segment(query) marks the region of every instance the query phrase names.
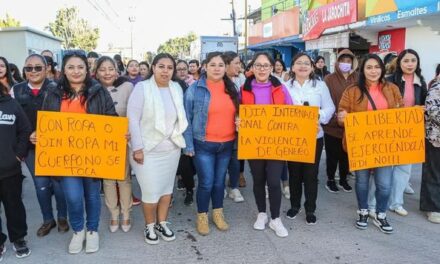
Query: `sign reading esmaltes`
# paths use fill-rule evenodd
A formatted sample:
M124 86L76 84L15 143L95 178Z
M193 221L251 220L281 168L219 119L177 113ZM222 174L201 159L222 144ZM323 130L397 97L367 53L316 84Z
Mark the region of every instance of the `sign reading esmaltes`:
M272 160L295 161L309 163L314 163L315 159L316 140L318 129L318 116L319 110L317 107L305 106L263 105L240 105L240 123L238 141L238 159L267 159Z
M345 123L345 132L349 162L350 171L396 165L420 163L425 162L425 142L424 113L422 107L411 107L407 108L351 113L346 116Z
M121 180L125 179L125 174L127 142L125 136L128 130L128 119L123 117L115 117L98 115L39 111L37 118L37 126L36 133L37 139L36 150L35 169L36 175L43 176L71 176L88 177Z

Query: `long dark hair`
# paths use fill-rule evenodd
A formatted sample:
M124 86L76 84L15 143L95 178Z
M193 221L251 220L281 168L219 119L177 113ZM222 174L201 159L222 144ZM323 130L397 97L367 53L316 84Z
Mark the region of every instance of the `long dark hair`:
M0 91L5 94L7 94L9 93L9 89L12 88L12 87L15 83L11 73L11 70L8 62L6 58L0 56L0 60L2 60L5 65L6 69L5 77L6 77L9 88L5 86L0 82Z
M46 59L47 65L48 66L52 67L51 68L50 72L54 75L55 78L56 76L56 71L55 67L56 65L52 58L48 56L44 56L45 61Z
M379 56L375 54L368 54L363 58L362 63L359 72L358 86L361 92L361 94L359 98L358 99L358 103L360 103L364 98L364 97L368 91L367 82L367 80L365 74L365 66L367 61L371 59L376 60L379 65L380 65L381 69L381 74L379 80L380 84L384 84L386 83L385 76L386 72L384 63L383 62Z
M314 63L312 59L307 53L301 52L299 53L297 53L293 58L291 62L289 75L291 79L291 83L293 84L296 78L296 74L293 71L293 67L295 63L299 58L304 56L307 57L310 62L312 69L311 68L311 73L309 74L309 78L312 82L312 86L315 87L317 83L317 77L314 71Z
M159 61L160 60L165 58L171 60L173 64L173 72L171 80L173 81L177 81L176 74L176 63L172 55L168 53L158 53L154 58L149 69L149 73L147 76L146 80L147 80L153 77L154 73L153 71L153 67L155 67Z
M81 98L81 104L84 105L89 95L89 90L93 85L93 81L91 77L89 72L89 68L86 56L82 53L73 51L75 52L70 52L66 54L63 58L61 70L61 74L60 79L58 83L58 87L62 92L64 98L71 99L75 98L76 94L73 90L65 74L65 67L68 61L72 58L77 58L81 59L84 63L86 68L86 75L81 92L82 97Z
M19 83L24 81L24 80L21 75L21 73L20 71L16 65L12 63L9 63L11 73L13 78L15 82Z
M238 57L239 57L237 53L232 51L227 51L223 53L224 60L226 65L230 65L233 60Z
M222 79L223 79L225 86L225 93L229 95L231 99L232 100L237 112L238 112L239 108L239 102L238 93L236 89L235 85L225 72ZM207 54L206 61L207 66L211 60L216 57L220 57L225 64L226 67L226 62L227 60L223 54L222 52L212 52ZM207 72L203 73L202 72L202 77L207 78Z
M275 73L275 63L278 62L282 65L283 69L283 71L287 71L286 65L285 64L283 60L279 59L275 59L274 62L273 69L273 73Z
M250 67L252 67L257 59L261 56L265 56L269 61L272 67L274 67L275 61L271 55L269 53L265 52L259 52L255 53L250 63L249 62ZM253 74L246 78L245 83L243 87L244 90L248 91L252 91L252 82L255 78L255 74ZM281 85L281 83L278 78L270 74L268 79L271 83L273 87L276 87Z
M418 54L415 50L411 49L405 49L398 55L397 60L397 66L393 82L399 87L401 87L402 81L403 72L401 66L401 62L403 58L406 54L413 54L417 59L417 64L415 72L414 72L420 80L423 86L424 83L425 85L425 80L421 72L420 62L420 58Z
M113 57L116 62L117 66L117 68L120 74L122 74L124 72L125 68L125 66L122 60L121 55L117 54L115 54L114 57Z

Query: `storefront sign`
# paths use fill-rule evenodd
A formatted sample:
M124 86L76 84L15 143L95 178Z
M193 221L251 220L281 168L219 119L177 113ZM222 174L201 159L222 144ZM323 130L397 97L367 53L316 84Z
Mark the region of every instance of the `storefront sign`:
M373 53L394 52L398 54L399 53L403 50L405 49L405 41L406 31L405 27L400 29L389 30L383 31L378 33L378 45L376 46L371 46L370 48L370 52Z
M319 38L322 33L325 29L352 23L357 21L357 0L340 0L332 3L315 9L308 12L308 16L306 20L303 24L303 40L310 40Z
M320 38L312 40L306 41L305 44L306 50L326 49L341 48L349 48L349 33L347 32L343 32L343 33L321 36Z
M314 163L315 159L316 140L318 129L318 108L309 106L293 106L271 105L240 105L240 122L238 142L238 159L267 159L287 161L296 161L308 163Z
M391 12L385 13L378 15L368 17L367 22L368 25L371 25L383 23L414 17L419 16L440 12L440 1L436 0L425 0L417 1L399 0L395 0L395 3L398 9Z
M423 108L419 107L412 107L408 108L361 112L348 114L345 121L345 135L349 160L349 166L351 171L388 166L407 164L420 163L425 161L425 142L424 115Z

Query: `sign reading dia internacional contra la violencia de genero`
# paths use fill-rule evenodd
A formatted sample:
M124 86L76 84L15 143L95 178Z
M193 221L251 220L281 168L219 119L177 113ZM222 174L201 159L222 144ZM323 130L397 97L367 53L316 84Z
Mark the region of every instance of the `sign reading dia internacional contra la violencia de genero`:
M406 108L352 113L348 114L345 120L345 131L350 171L394 165L420 163L425 161L425 142L424 113L421 107Z
M319 111L318 107L302 106L264 105L240 105L240 123L238 141L238 159L268 159L290 161L297 161L309 163L314 163L315 157L316 140L318 129L318 115Z
M35 167L36 175L42 176L46 175L55 176L75 176L122 180L125 178L125 173L127 142L125 136L128 130L128 119L123 117L115 117L98 115L38 111L36 134L37 136Z

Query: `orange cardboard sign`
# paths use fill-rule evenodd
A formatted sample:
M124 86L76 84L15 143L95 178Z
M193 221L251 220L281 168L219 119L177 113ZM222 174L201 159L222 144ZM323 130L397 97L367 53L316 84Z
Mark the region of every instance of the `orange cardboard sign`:
M315 153L318 128L318 115L319 111L318 107L302 106L272 105L240 105L240 123L238 141L238 159L264 159L290 161L295 161L309 163L314 163L315 159Z
M404 108L385 110L351 113L346 116L345 123L345 133L349 162L350 171L396 165L420 163L425 162L425 140L424 115L423 108L419 107Z
M125 174L127 142L125 136L128 130L128 119L124 117L115 117L99 115L53 112L39 111L37 116L35 172L37 176L74 176L121 180L125 179Z

